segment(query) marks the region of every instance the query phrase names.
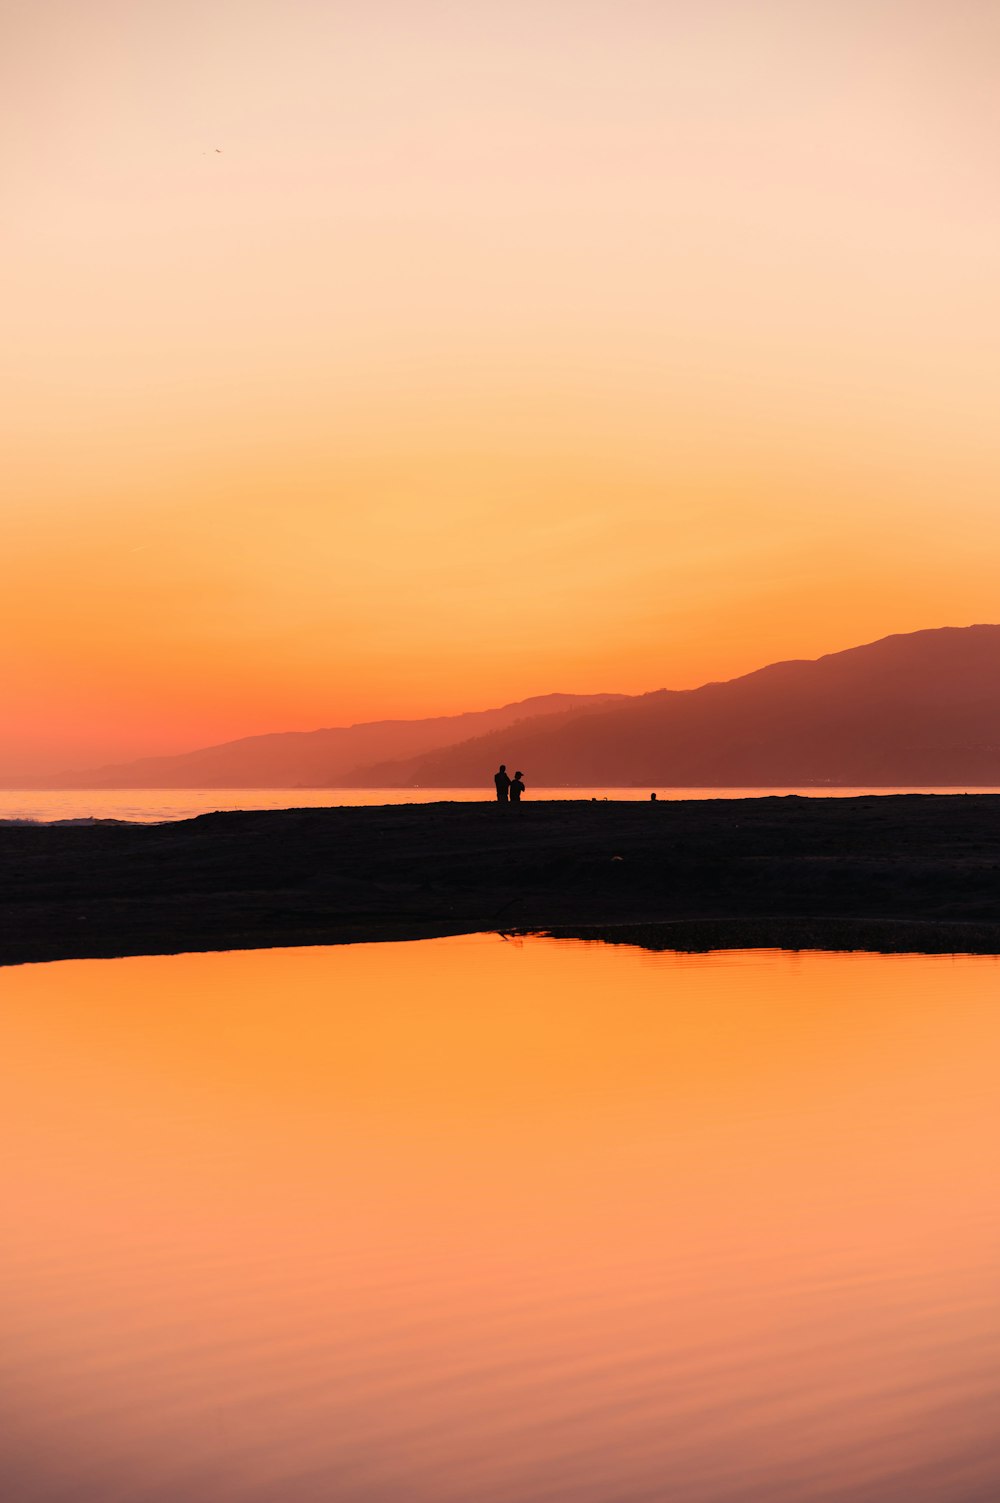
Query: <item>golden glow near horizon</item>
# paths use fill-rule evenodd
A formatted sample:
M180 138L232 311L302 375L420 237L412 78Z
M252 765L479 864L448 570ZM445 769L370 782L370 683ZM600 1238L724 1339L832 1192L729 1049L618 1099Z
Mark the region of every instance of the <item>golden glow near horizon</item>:
M916 628L996 619L1000 217L995 187L997 8L983 1L783 4L775 0L550 5L220 0L213 4L49 3L7 9L0 71L9 128L2 149L6 219L0 261L9 307L0 389L4 465L1 774L179 749L243 734L477 708L541 692L682 687Z

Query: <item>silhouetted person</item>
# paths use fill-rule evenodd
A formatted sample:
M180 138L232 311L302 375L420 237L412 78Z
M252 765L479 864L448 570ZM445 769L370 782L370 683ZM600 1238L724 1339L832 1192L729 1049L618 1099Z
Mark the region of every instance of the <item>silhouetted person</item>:
M505 764L501 764L499 769L494 776L497 800L501 802L507 802L509 799L509 793L511 781L506 772Z
M650 793L650 800L653 802L657 801L657 795L655 791Z
M511 802L520 804L521 796L525 790L525 786L522 780L522 774L519 770L515 772L514 780L510 784L510 798Z

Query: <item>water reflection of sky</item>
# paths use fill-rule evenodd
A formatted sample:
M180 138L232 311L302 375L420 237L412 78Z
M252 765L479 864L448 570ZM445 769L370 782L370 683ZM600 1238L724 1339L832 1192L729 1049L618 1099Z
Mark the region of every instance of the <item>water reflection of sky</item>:
M0 1280L0 1467L19 1503L215 1500L249 1503L571 1499L586 1503L856 1500L872 1503L947 1503L1000 1496L997 1154L1000 962L993 958L759 953L683 956L581 944L471 937L411 944L65 963L4 970L0 1008L0 1206L6 1250Z

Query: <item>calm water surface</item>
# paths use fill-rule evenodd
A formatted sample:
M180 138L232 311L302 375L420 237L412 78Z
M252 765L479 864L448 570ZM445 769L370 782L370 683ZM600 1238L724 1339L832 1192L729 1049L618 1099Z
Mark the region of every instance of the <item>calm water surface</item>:
M31 791L0 790L0 820L25 819L46 822L60 819L111 818L137 822L160 822L189 818L220 810L382 805L404 803L493 801L494 793L488 779L485 787L439 789L298 789L294 788L232 789L134 789ZM935 793L998 793L1000 787L788 787L772 788L656 788L658 799L735 798L796 795L815 797L853 797L866 794ZM530 787L526 796L530 799L582 799L647 800L652 789L629 787Z
M0 1475L11 1503L830 1503L985 1503L1000 1496L1000 1217L997 1194L1000 965L997 959L762 953L679 957L582 944L475 937L409 944L61 963L0 971L0 1319Z

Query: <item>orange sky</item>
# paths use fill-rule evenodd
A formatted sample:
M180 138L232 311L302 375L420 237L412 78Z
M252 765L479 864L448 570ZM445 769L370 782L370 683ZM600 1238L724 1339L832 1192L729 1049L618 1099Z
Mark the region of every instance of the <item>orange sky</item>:
M0 362L4 590L0 596L0 775L180 749L253 732L482 707L540 692L679 687L920 627L997 620L1000 200L996 193L998 9L990 0L686 0L553 0L549 5L372 0L91 0L6 7L0 73L5 109L0 269L9 304Z

